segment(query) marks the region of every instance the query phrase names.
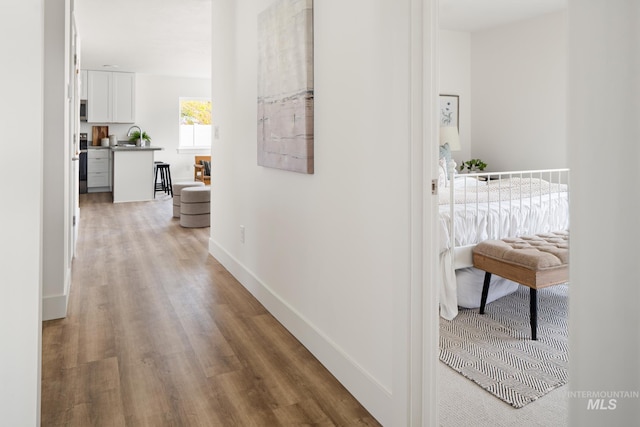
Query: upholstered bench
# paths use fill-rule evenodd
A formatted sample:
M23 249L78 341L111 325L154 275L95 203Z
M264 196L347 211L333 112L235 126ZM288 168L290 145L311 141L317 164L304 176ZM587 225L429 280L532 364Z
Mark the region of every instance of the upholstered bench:
M210 201L211 187L207 186L201 186L195 187L191 187L183 188L181 191L180 224L183 227L193 228L210 226Z
M180 217L181 196L181 192L184 188L193 187L203 187L206 185L202 182L198 181L182 181L180 182L173 183L173 217L178 218Z
M568 232L564 231L549 233L532 236L482 241L473 250L473 263L475 267L485 271L485 276L480 305L479 313L484 314L485 307L492 273L530 288L530 313L531 335L532 340L537 340L537 289L568 282L569 271L568 266L569 251Z

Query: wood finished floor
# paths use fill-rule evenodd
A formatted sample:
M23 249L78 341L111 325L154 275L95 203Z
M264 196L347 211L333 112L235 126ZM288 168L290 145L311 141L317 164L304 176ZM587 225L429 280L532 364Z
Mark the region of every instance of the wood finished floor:
M172 216L171 198L151 202L111 204L109 192L80 195L81 218L76 257L73 262L72 281L67 318L45 322L43 326L42 426L285 426L306 425L331 426L380 425L320 363L249 294L208 252L209 228L185 229Z

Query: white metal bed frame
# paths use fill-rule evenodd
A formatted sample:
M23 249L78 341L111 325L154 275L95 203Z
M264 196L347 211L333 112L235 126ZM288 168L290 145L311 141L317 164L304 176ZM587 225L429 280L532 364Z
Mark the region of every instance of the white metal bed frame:
M523 200L533 203L535 198L539 198L540 204L546 196L550 202L553 195L564 191L549 191L547 195L542 192L543 180L551 184L566 184L567 198L569 191L569 168L549 169L524 171L489 172L462 174L455 176L474 178L478 180L478 186L480 181L489 181L497 179L499 184L505 178L539 178L539 194L533 195L531 191L524 198L521 189L519 194L512 194L511 188L507 198L503 200L501 191L498 191L498 200L490 203L498 203L498 214L502 215L502 205L506 206L510 214L515 206L522 208ZM449 246L448 250L452 252L451 258L454 270L473 266L472 259L472 250L476 243L462 246L456 246L455 231L455 197L456 187L452 177L450 177L449 194L450 192ZM475 211L470 208L469 212L477 212L480 203L485 203L478 200L478 193L476 192L476 203L465 203L464 214L466 218L467 205L475 205ZM467 185L463 187L465 201L467 198ZM548 228L552 220L547 216L546 221ZM534 190L535 186L530 182L530 190ZM480 217L476 214L476 225ZM512 237L504 235L498 238ZM548 231L558 231L549 229Z

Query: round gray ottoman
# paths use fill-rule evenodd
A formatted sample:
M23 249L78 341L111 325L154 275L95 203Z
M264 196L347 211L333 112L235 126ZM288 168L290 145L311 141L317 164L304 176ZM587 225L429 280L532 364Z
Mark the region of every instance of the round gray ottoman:
M180 206L180 225L183 227L193 228L200 227L210 227L210 196L211 194L210 187L202 186L192 186L181 189Z
M202 187L206 184L200 181L183 181L179 182L173 183L173 217L178 218L180 217L181 197L181 193L182 189L190 187Z

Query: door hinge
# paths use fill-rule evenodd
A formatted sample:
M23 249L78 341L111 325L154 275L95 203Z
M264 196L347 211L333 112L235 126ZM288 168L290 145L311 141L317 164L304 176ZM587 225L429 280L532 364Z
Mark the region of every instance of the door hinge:
M437 179L433 179L432 182L432 195L438 195L438 181Z
M75 226L76 224L76 217L74 214L73 219L73 224L71 225Z

